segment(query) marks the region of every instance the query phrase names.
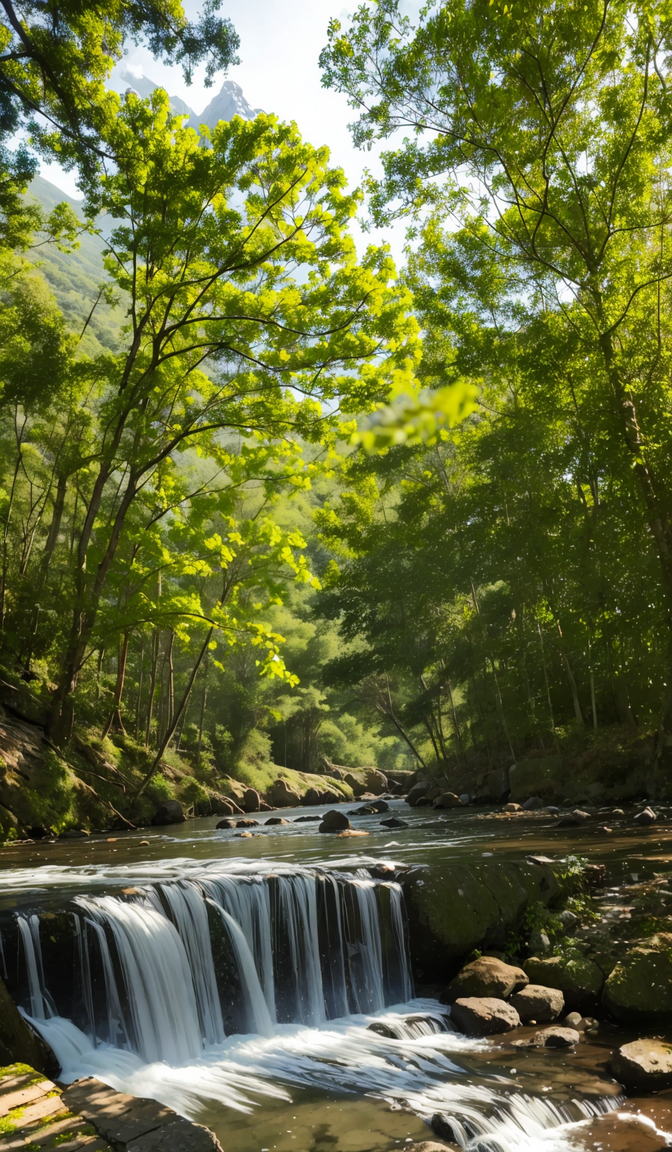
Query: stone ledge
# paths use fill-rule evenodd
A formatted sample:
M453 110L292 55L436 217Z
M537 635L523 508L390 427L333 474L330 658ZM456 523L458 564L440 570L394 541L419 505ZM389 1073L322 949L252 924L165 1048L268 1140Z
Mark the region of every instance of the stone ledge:
M153 1100L138 1098L119 1092L93 1078L77 1081L64 1090L62 1099L68 1108L84 1117L102 1138L120 1152L163 1152L168 1149L172 1152L222 1152L221 1146L215 1135L206 1128L183 1118L171 1109Z

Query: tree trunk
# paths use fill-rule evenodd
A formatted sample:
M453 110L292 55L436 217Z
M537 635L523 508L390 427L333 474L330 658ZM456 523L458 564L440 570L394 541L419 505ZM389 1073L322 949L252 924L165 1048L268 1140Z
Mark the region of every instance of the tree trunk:
M129 634L127 630L120 640L117 673L113 706L102 733L102 738L106 737L113 728L125 734L121 711L121 707L126 671L129 642Z

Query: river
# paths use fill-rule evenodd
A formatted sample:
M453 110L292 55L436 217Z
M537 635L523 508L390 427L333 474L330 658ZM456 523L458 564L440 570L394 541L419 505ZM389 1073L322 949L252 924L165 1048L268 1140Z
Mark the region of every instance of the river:
M608 862L613 881L645 874L670 858L672 832L666 829L647 835L617 830L608 841L578 829L548 830L548 818L510 819L472 809L440 815L391 801L391 811L409 822L406 830L381 828L379 814L352 821L368 837L340 838L318 834L317 823L291 823L311 810L282 811L289 824L253 828L250 836L215 829L216 818L190 820L185 825L66 841L9 846L0 853L0 962L14 996L57 1053L66 1081L93 1074L118 1089L157 1099L215 1129L226 1152L384 1152L432 1136L426 1123L436 1112L451 1118L455 1144L472 1152L557 1152L584 1147L590 1117L618 1108L623 1100L603 1064L616 1035L600 1036L570 1052L514 1049L507 1038L472 1041L452 1030L445 1010L428 989L412 987L402 890L371 865L429 863L433 860L578 854Z

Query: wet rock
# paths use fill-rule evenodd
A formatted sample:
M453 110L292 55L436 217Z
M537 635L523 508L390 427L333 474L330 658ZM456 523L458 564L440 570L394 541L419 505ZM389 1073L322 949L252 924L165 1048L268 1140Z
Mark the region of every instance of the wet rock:
M640 1039L624 1045L612 1055L609 1066L613 1076L628 1089L642 1089L646 1091L658 1091L662 1089L672 1087L672 1045L657 1039Z
M367 1026L367 1030L374 1032L388 1039L399 1039L400 1037L399 1033L391 1026L382 1022L375 1021Z
M524 962L523 966L532 984L559 989L563 994L567 1008L571 1011L584 1012L597 1004L604 984L604 977L602 971L593 961L586 957L567 959L558 956L546 958L534 956Z
M522 810L521 804L510 802L503 806L502 810L503 812L512 813L517 812Z
M294 822L315 822L322 821L323 817L322 815L307 815L294 818Z
M354 809L348 811L348 816L352 815L357 816L367 816L376 814L376 811L374 807L370 805L363 805L358 808Z
M625 816L625 811L620 808L616 808L611 811L611 816L617 818L621 818Z
M452 792L448 791L442 793L434 799L433 804L434 808L441 809L450 809L462 806L462 802L459 796Z
M177 1115L173 1110L153 1100L133 1097L120 1093L92 1077L75 1082L63 1092L62 1101L72 1112L82 1115L95 1128L96 1132L116 1148L120 1147L132 1152L222 1152L221 1146L214 1134L204 1127Z
M219 821L216 825L216 829L219 830L236 829L236 823L235 819L226 818Z
M57 1076L60 1071L60 1065L50 1047L30 1026L19 1011L11 997L2 979L0 979L0 1065L5 1066L18 1062L27 1065L48 1076Z
M400 829L409 827L408 822L396 817L391 817L380 821L380 825L391 829Z
M237 819L235 823L235 828L248 828L258 826L259 822L252 818L245 818L241 819Z
M255 789L249 788L244 791L242 802L242 807L244 812L250 813L259 811L261 798L258 792Z
M558 828L571 827L577 827L580 825L581 821L572 814L566 814L561 817L554 826Z
M369 873L374 879L389 880L395 879L396 869L393 865L380 862L380 863L369 865L367 869Z
M323 820L319 827L320 832L328 833L339 832L350 829L350 822L347 816L344 812L336 810L330 810L324 814Z
M634 817L634 822L641 826L647 826L654 823L656 821L657 817L656 813L650 807L646 807Z
M287 825L291 824L291 821L285 818L279 817L271 817L265 820L265 825Z
M585 810L578 808L574 808L571 814L579 823L585 823L591 819L591 814Z
M487 997L467 997L456 1000L451 1009L451 1019L458 1029L469 1037L481 1037L508 1032L519 1026L521 1022L518 1012L512 1005L500 999Z
M545 807L545 802L540 796L531 796L523 803L522 808L525 811L531 811L540 810Z
M406 802L412 807L416 806L418 801L428 793L432 787L431 781L419 781L411 788L406 797Z
M389 803L383 799L378 799L370 806L378 813L384 813L389 811L390 809Z
M464 1137L470 1139L477 1135L477 1131L473 1125L464 1120L458 1121L452 1117L440 1113L436 1113L431 1117L430 1124L433 1132L443 1140L452 1142L460 1148L464 1146ZM445 1151L445 1145L439 1146L430 1142L430 1148L442 1147Z
M558 989L528 983L526 987L511 996L510 1001L524 1023L531 1021L540 1022L552 1021L558 1018L563 1011L565 1006L563 993Z
M576 1029L582 1022L583 1018L579 1012L570 1012L564 1019L563 1024L570 1028Z
M459 998L468 997L490 997L506 999L514 992L521 990L529 983L529 978L522 969L505 963L495 957L483 956L466 965L451 982L439 997L442 1003L450 1004Z
M459 795L459 799L462 805L465 806L469 805L471 801L471 796L467 793L463 793Z
M620 1020L635 1023L656 1019L672 1020L672 933L659 933L630 950L616 965L606 980L601 1002Z
M580 1033L575 1028L560 1026L554 1026L539 1031L533 1036L530 1046L538 1047L561 1048L567 1048L576 1045L581 1039Z
M275 808L292 807L297 807L301 805L301 797L292 789L284 778L278 777L266 792L266 798Z
M151 821L152 825L157 826L163 826L185 822L186 818L182 806L178 800L167 800L158 807Z

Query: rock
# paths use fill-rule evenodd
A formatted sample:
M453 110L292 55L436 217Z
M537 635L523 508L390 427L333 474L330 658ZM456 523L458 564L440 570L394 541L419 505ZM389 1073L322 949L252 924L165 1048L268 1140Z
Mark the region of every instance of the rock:
M275 780L266 793L266 797L269 803L278 808L289 807L297 807L301 805L301 797L294 791L290 787L284 778L280 777Z
M176 824L185 822L186 818L182 806L178 800L166 800L157 809L151 821L152 825L157 826L162 826Z
M656 813L650 807L646 807L634 817L634 822L641 826L647 826L655 822L657 818Z
M367 1030L374 1032L377 1034L389 1039L400 1039L399 1033L391 1026L379 1021L375 1021L367 1026Z
M460 803L465 806L469 805L471 801L471 796L467 793L463 793L459 795Z
M431 782L427 781L419 781L411 788L406 797L406 802L412 807L416 805L419 799L423 798L430 790L432 786Z
M244 812L250 813L259 811L260 803L260 795L254 788L249 788L244 791L242 802L242 807Z
M575 1011L568 1013L563 1022L564 1025L570 1028L576 1029L581 1024L583 1019L580 1013Z
M429 1140L403 1145L404 1152L446 1152L446 1145L442 1143L440 1145L437 1141Z
M347 816L344 812L336 810L330 810L324 814L323 820L319 827L319 831L327 833L338 832L351 829L350 822Z
M343 795L338 792L327 790L322 790L319 794L319 804L323 806L331 804L340 804L344 799Z
M609 1066L613 1076L628 1089L643 1089L647 1091L658 1091L672 1086L672 1045L658 1039L639 1039L622 1046L612 1055Z
M386 880L393 880L395 877L396 869L393 865L380 862L381 863L372 864L368 865L367 869L372 878Z
M581 821L572 814L566 814L561 817L554 826L558 828L569 827L576 827L580 826Z
M532 951L546 956L551 950L551 944L550 939L547 934L537 927L530 932L529 942L529 946Z
M603 1005L620 1020L635 1023L651 1020L672 1020L672 933L659 933L628 951L616 965L606 980L602 997Z
M580 1033L576 1030L570 1027L555 1026L544 1029L536 1033L532 1039L531 1046L538 1047L563 1048L571 1047L580 1042Z
M508 1032L519 1026L521 1022L518 1012L511 1005L500 999L488 997L467 997L456 1000L451 1009L451 1021L466 1035L472 1037L481 1037Z
M312 787L307 790L302 799L303 805L307 806L318 805L320 802L320 792L314 787Z
M558 1018L564 1010L564 997L561 990L533 984L529 984L518 992L513 994L510 999L510 1003L517 1011L523 1023L527 1023L531 1021L540 1022L552 1021Z
M604 982L603 972L593 961L586 957L567 959L559 956L546 958L534 956L524 962L523 966L532 984L558 989L563 993L566 1005L569 1010L583 1013L596 1005L599 999Z
M265 820L265 825L287 825L291 824L291 821L285 818L279 817L271 817Z
M409 827L408 822L396 817L392 817L380 821L381 826L387 827L393 829L400 829Z
M468 1121L461 1118L457 1124L452 1117L440 1113L436 1113L431 1117L430 1124L433 1132L443 1140L462 1148L464 1135L469 1139L479 1134L476 1128ZM438 1147L432 1143L431 1148ZM445 1150L445 1145L440 1145Z
M545 806L544 800L540 797L535 795L530 797L523 803L522 807L524 811L534 811L543 809Z
M625 811L620 808L616 808L611 811L611 816L617 818L621 818L625 816Z
M350 810L347 815L366 816L376 814L376 811L373 806L369 805L363 805L358 808Z
M69 828L59 834L58 839L77 839L86 838L89 836L89 832L80 828ZM153 824L169 824L179 822L174 820L157 820L155 817L152 821ZM184 815L181 819L185 819ZM157 811L160 812L161 808Z
M237 819L235 823L235 828L248 828L258 826L259 822L252 818L245 818L241 819Z
M321 821L324 817L320 815L306 815L304 816L295 817L293 822L314 822Z
M571 814L579 823L584 823L591 819L591 814L588 812L579 808L575 808Z
M263 812L273 811L274 807L262 799L260 799L258 811Z
M459 796L452 792L444 792L434 799L433 803L433 807L439 809L450 809L462 806L462 803Z
M2 979L0 979L0 1066L6 1066L16 1063L25 1064L39 1072L55 1078L60 1072L60 1065L50 1047L30 1026L19 1011L11 997Z
M121 1093L93 1078L88 1078L77 1081L64 1090L62 1097L63 1103L74 1113L84 1116L103 1139L108 1141L116 1148L121 1147L131 1152L222 1152L221 1146L215 1135L206 1128L178 1115L171 1109L153 1100L133 1097Z
M236 823L235 819L221 819L216 825L216 830L236 829Z
M521 805L517 803L509 802L503 806L502 811L509 813L517 812L522 810Z
M464 967L441 994L440 999L442 1003L450 1004L459 998L468 997L484 997L506 999L514 992L524 988L529 982L529 978L522 969L505 963L493 957L482 956Z
M383 799L379 799L374 801L371 807L378 813L384 813L390 811L389 803Z
M447 984L447 974L474 949L499 949L504 946L508 932L519 924L528 902L549 902L558 894L559 886L551 867L519 861L486 859L467 864L452 861L436 862L429 868L419 866L411 867L399 876L408 915L410 952L417 976L424 982Z

